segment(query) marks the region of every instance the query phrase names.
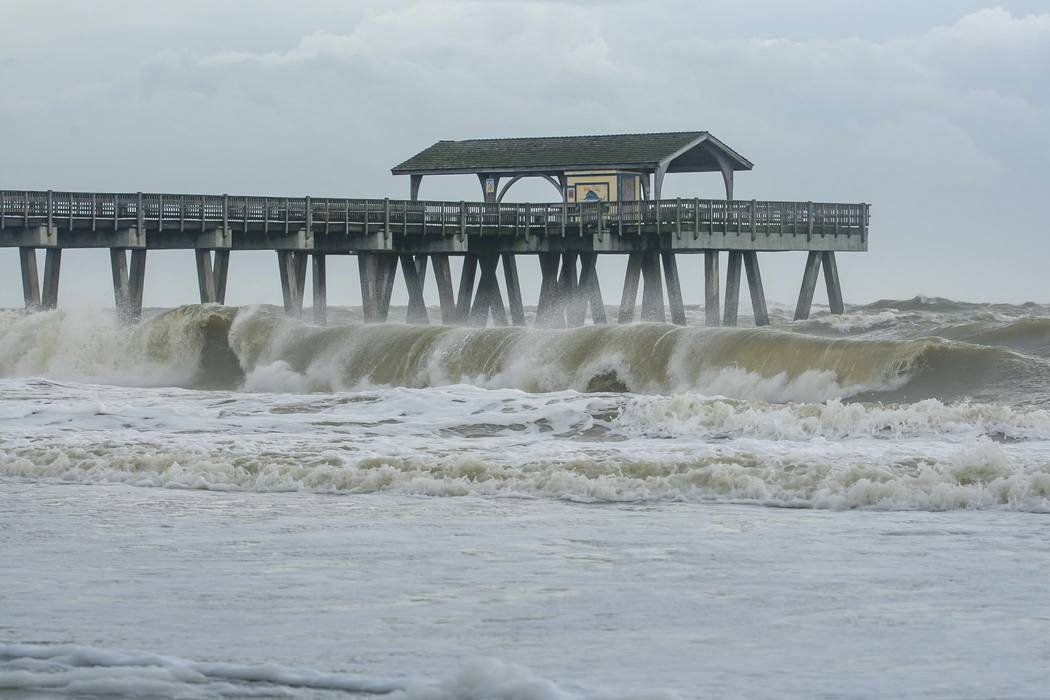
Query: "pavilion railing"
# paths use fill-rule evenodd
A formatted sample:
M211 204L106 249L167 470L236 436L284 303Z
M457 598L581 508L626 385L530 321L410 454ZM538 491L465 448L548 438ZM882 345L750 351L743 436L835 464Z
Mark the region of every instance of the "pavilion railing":
M0 228L37 225L100 228L140 227L144 230L259 230L276 233L308 229L315 233L356 231L424 235L513 235L517 236L663 234L859 236L866 240L869 218L869 204L749 200L689 199L562 203L498 203L302 197L298 198L144 193L98 193L0 190Z

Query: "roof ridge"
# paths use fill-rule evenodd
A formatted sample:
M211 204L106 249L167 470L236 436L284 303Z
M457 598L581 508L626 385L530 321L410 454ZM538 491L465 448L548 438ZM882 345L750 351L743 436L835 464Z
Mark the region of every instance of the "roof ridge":
M693 131L647 132L614 133L604 134L585 134L554 136L532 136L508 137L457 139L442 139L437 143L460 143L484 141L509 141L532 140L553 140L578 139L635 136L671 136L701 134L708 134L707 130L697 130Z

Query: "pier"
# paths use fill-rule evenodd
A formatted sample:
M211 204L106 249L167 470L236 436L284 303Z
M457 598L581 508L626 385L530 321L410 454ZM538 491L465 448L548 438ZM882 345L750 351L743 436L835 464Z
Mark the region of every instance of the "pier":
M687 262L686 274L704 276L706 324L736 326L741 283L746 276L756 325L769 324L758 253L808 251L794 317L807 318L822 270L832 313L842 313L843 305L835 253L867 251L869 204L733 199L733 171L751 169L750 163L703 131L665 134L440 142L393 169L394 175L410 175L410 199L396 199L0 190L0 247L18 248L26 311L53 309L58 305L62 252L70 248L108 248L118 316L129 324L140 318L149 250L194 249L200 302L224 304L232 252L266 249L275 253L286 313L302 317L307 267L311 266L313 322L324 324L327 316L327 258L333 255L356 255L365 321L387 322L394 285L400 277L409 298L404 320L409 323L525 325L525 313L518 273L519 256L538 256L542 279L535 319L539 327L561 327L610 322L596 268L597 255L628 256L617 322L652 321L685 324L679 256L702 255L702 263ZM659 198L666 173L709 171L722 173L727 199ZM427 201L418 197L423 176L467 173L478 175L484 201ZM523 177L543 177L558 189L559 201L548 203L503 203L508 188ZM428 272L436 283L440 318L431 318L423 288ZM719 258L728 254L728 273L722 290ZM458 281L453 279L450 257L463 258ZM37 250L45 250L43 275L38 271Z

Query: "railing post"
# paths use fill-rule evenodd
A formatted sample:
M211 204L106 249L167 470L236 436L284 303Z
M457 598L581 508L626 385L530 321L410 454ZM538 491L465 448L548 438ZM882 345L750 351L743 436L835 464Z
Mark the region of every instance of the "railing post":
M676 199L676 237L679 241L681 238L681 201L680 197Z
M813 202L809 201L807 204L807 217L808 221L807 236L807 243L812 239L814 225L813 212Z
M756 200L752 199L750 207L750 216L751 238L753 242L756 238Z
M144 236L145 228L145 214L143 204L143 196L142 192L138 192L136 202L136 222L137 234L140 238Z
M48 235L50 237L53 226L53 194L52 190L47 190L47 207L48 211L47 216L47 229Z
M528 238L531 233L531 203L526 203L525 208L525 237Z
M388 239L390 235L390 202L389 198L384 198L384 239ZM423 218L424 220L424 231L425 227L426 213L424 208Z
M868 226L870 214L870 205L862 202L861 207L861 227L862 243L867 246L868 230Z
M466 211L465 202L461 200L459 203L459 240L462 241L466 233Z
M23 216L24 220L24 227L27 228L29 227L29 190L24 191L24 196L23 200L24 206Z
M229 212L228 211L228 194L224 193L222 201L222 235L225 236L228 229Z
M566 234L567 216L568 211L566 198L565 200L564 196L561 203L561 234L564 239Z
M305 205L305 227L308 238L312 236L313 220L312 202L310 196L306 196L304 199Z

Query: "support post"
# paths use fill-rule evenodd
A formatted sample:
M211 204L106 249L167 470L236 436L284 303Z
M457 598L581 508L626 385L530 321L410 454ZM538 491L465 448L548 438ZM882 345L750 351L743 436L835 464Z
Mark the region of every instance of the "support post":
M726 289L725 294L723 325L731 327L737 326L738 319L739 297L742 255L740 251L729 251L728 255Z
M133 249L131 253L129 281L129 290L131 317L131 322L136 322L141 319L143 301L146 249Z
M705 292L705 325L710 326L720 326L720 298L719 261L720 253L716 250L706 250L704 254Z
M119 322L126 325L137 321L141 318L146 254L146 249L131 249L130 273L128 266L126 249L120 248L112 248L110 252L115 304Z
M212 260L212 251L205 249L195 249L195 255L198 281L200 304L216 303L217 296L216 285Z
M357 254L362 303L362 314L364 323L371 323L375 321L377 316L377 309L375 291L375 285L376 255L362 252Z
M215 282L216 295L215 302L221 305L225 305L225 301L230 257L230 250L222 249L214 250L213 275Z
M286 314L300 319L302 315L302 298L300 292L301 288L298 279L298 273L297 254L292 251L277 251L284 309Z
M447 325L455 322L457 317L449 259L448 254L436 254L432 256L432 264L434 271L434 276L438 291L442 323Z
M57 309L62 250L58 248L47 248L45 255L45 266L42 293L42 309L47 310Z
M834 251L825 251L823 254L823 267L825 280L829 302L830 310L832 314L840 315L844 313L844 306L835 255Z
M406 323L415 324L425 325L430 324L425 304L423 286L420 276L420 272L415 259L411 254L401 254L400 259L402 271L405 281L408 294L408 302L406 312Z
M511 325L525 326L525 315L516 263L516 256L511 253L506 253L501 256L507 290Z
M658 251L647 251L643 254L642 265L642 310L641 317L644 322L665 322L663 291L663 285L660 268L659 255Z
M35 312L41 309L40 289L36 253L36 248L21 247L19 251L25 309L27 313Z
M388 318L390 305L398 264L398 256L394 254L385 254L378 254L378 271L376 291L377 301L377 321L386 322Z
M555 313L559 321L564 320L566 326L580 325L573 316L572 311L578 292L577 259L578 253L562 253L561 269L558 280L558 295L556 299Z
M468 254L464 256L457 298L457 322L462 323L468 322L471 310L476 276L478 265L478 255Z
M596 267L597 253L580 253L580 276L576 295L572 305L572 318L570 325L583 325L586 319L587 310L589 305L591 312L591 316L593 324L607 324L607 319Z
M558 270L561 256L557 253L539 253L539 260L542 276L539 300L537 305L536 326L541 327L557 327L564 326L564 317L558 320L556 312L559 306L560 291L558 281Z
M316 325L327 325L327 301L326 278L326 254L314 252L312 256L313 320Z
M469 315L469 320L472 325L485 327L491 310L494 325L503 326L509 325L496 274L496 268L500 256L493 254L480 256L479 261L481 269L481 274L475 299Z
M764 326L769 325L769 321L760 270L756 251L743 251L743 258L748 280L750 294L752 303L755 326Z
M675 253L671 252L662 252L661 254L666 282L668 302L670 309L671 322L676 325L686 326L686 318Z
M794 320L804 320L809 318L811 309L812 301L822 260L822 252L812 251L808 253L802 282L794 316Z
M634 318L637 295L641 271L643 253L629 253L618 317L618 324L628 324L633 322Z

